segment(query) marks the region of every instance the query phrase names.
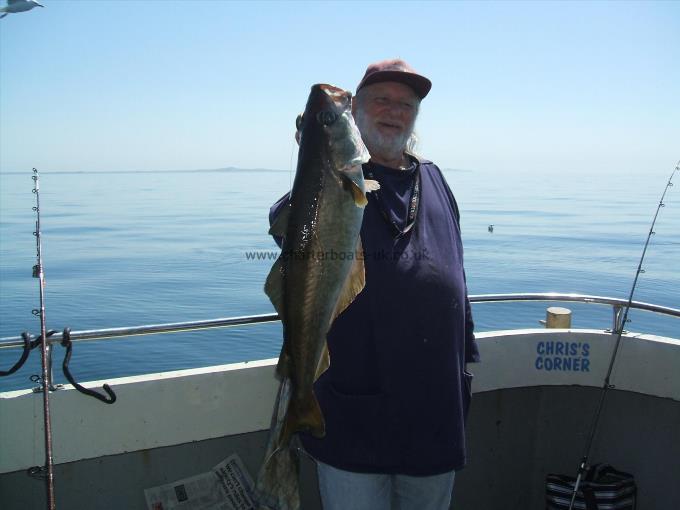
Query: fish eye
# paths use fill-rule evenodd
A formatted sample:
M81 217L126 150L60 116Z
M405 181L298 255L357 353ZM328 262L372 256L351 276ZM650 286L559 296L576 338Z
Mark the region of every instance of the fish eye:
M333 123L337 120L338 116L335 112L329 111L320 111L317 115L317 119L320 124L327 126Z

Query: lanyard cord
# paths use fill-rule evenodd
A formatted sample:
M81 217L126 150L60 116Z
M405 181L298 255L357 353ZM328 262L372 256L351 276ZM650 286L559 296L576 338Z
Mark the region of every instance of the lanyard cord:
M420 188L421 184L420 173L420 166L417 162L411 193L411 197L409 201L409 205L406 226L402 229L388 214L384 203L381 197L379 190L374 191L370 194L375 196L378 207L383 218L387 224L391 226L394 232L394 238L398 239L404 236L411 230L415 223L419 206L420 198ZM370 179L374 179L373 171L369 168L366 175Z

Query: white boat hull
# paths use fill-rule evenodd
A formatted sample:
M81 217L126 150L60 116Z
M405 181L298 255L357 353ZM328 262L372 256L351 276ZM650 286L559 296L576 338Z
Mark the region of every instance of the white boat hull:
M145 509L143 490L204 472L236 451L253 475L262 459L277 383L274 377L275 359L109 380L119 399L111 406L84 396L69 387L51 395L57 508ZM483 363L469 367L475 374L472 390L475 394L468 422L468 467L458 474L453 504L462 509L543 508L545 474L549 472L574 473L582 455L586 437L614 345L615 336L598 330L550 330L540 329L477 334ZM615 388L609 394L591 457L592 462L606 462L635 475L639 488L638 510L680 508L680 490L677 483L680 464L680 340L629 333L624 336L611 381ZM28 391L0 393L0 506L5 510L43 508L42 483L26 476L25 470L44 463L41 396ZM304 509L319 508L311 463L305 463ZM93 388L101 387L101 381L84 384Z

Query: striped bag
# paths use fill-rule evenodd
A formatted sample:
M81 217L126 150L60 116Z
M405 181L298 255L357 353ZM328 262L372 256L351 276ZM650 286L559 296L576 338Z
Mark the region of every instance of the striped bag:
M635 510L637 489L633 476L627 473L619 471L608 465L597 464L588 467L581 480L573 508L577 510ZM546 510L568 510L575 483L575 478L571 476L555 474L548 474L546 478Z

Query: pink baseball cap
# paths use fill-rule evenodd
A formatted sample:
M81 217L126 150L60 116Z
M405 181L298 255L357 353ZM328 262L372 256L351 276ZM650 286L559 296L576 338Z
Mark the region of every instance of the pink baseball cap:
M423 76L418 74L409 64L400 59L390 59L370 64L367 69L363 78L357 87L357 92L362 88L368 85L380 82L392 81L402 83L412 88L417 95L422 99L426 97L430 90L432 85L431 81Z

